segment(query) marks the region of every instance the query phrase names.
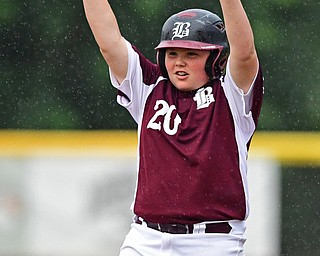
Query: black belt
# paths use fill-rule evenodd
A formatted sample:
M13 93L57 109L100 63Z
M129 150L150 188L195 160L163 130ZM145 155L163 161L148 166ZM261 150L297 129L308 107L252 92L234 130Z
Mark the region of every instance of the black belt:
M192 234L194 229L194 225L190 224L191 225L175 224L167 224L155 223L144 221L148 227L153 229L164 233L179 234ZM219 222L217 223L213 223L205 224L205 233L229 233L232 229L228 222ZM136 219L136 223L141 225L142 223L143 222L138 219L137 221Z

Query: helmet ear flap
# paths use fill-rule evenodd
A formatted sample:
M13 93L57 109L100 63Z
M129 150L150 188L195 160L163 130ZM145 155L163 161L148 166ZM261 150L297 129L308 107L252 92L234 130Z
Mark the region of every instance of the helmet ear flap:
M156 57L158 66L160 70L161 74L163 77L168 78L168 73L165 66L165 57L166 49L164 48L162 48L157 50L157 54Z
M218 66L220 70L220 74L221 76L225 75L226 66L227 62L228 56L224 56L223 58L219 59L219 64L218 62L216 66Z
M212 51L211 51L209 56L206 62L205 66L205 70L210 80L216 79L217 77L217 71L215 65L215 63L219 56L219 52L218 50L214 50Z
M226 54L224 57L221 50L212 50L206 62L205 69L206 72L209 77L210 80L214 79L218 79L222 76L224 75L228 56Z

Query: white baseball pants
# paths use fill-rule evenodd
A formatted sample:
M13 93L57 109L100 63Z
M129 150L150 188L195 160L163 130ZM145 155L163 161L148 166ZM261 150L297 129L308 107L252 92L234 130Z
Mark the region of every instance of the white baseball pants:
M230 221L229 224L231 225L232 229L229 234L215 233L181 234L175 234L163 233L149 228L142 224L142 225L134 223L131 225L131 229L125 239L120 251L120 256L244 256L243 246L246 240L244 236L245 227L245 223L240 221Z

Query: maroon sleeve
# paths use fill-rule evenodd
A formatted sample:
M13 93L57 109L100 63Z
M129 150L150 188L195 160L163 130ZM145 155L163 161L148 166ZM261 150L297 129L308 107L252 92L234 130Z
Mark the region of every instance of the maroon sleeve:
M263 100L264 89L263 84L263 77L261 67L259 67L259 69L257 77L255 81L253 91L253 95L252 108L251 108L253 119L255 123L255 124L257 128L258 121L260 114L261 109Z
M139 55L141 68L143 73L143 81L145 85L155 84L155 83L158 78L160 74L160 69L159 71L158 65L153 63L148 59L134 46L133 47L133 48L137 53Z

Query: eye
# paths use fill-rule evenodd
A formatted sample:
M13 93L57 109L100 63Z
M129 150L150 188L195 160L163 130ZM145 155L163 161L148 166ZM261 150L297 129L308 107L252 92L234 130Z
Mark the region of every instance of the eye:
M177 54L177 52L175 51L169 50L171 51L167 51L167 55L170 56L176 56Z
M188 53L187 51L187 55L190 57L194 57L200 55L198 53L193 51L189 51Z

